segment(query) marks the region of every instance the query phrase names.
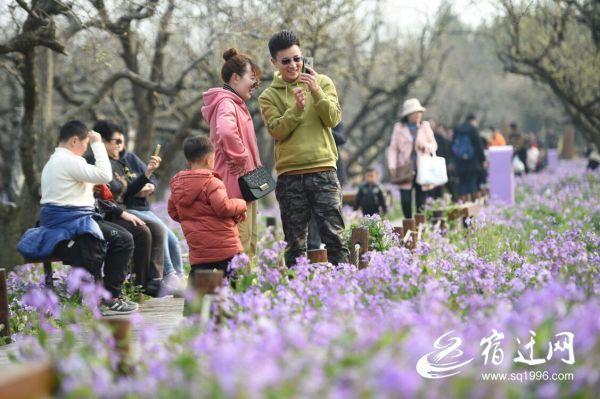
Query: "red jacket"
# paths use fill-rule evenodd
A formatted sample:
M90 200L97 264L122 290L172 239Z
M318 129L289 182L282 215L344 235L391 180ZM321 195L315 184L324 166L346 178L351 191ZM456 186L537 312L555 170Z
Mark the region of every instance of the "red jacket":
M168 203L168 213L173 219L181 224L189 249L190 265L227 260L244 250L240 240L236 221L247 209L245 201L240 199L229 199L224 184L216 173L205 169L180 171L172 179L170 183L171 193Z

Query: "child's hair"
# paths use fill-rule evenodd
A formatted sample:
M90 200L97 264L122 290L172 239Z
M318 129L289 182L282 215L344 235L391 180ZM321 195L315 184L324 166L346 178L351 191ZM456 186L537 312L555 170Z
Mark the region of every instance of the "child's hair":
M194 162L203 160L207 156L214 153L214 148L208 137L204 136L194 136L186 139L183 144L183 148L184 154L188 162Z
M376 169L372 167L370 167L365 170L365 175L371 173L377 173Z
M295 45L300 46L300 41L297 35L293 31L287 30L283 30L271 36L268 45L271 57L275 59L278 51L287 49Z
M259 80L262 74L261 69L252 60L248 55L238 53L237 48L230 48L223 53L223 58L225 62L222 67L221 74L222 79L225 83L229 83L233 74L235 73L242 77L247 72L246 69L249 64L250 68L254 74L256 79Z
M59 136L59 142L67 142L71 138L77 136L80 140L84 140L88 135L88 129L84 123L78 120L71 120L63 125L60 129Z

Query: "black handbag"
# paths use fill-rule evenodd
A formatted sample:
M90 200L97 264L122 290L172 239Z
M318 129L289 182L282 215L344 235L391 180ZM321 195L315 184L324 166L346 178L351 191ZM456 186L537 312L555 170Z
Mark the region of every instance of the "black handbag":
M275 189L276 183L269 171L264 167L262 166L238 178L238 181L243 198L248 202L252 202L265 196Z

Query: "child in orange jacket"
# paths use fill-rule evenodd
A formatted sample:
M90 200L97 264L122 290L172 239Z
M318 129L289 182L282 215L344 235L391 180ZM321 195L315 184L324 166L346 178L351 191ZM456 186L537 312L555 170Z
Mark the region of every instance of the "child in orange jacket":
M246 212L246 203L243 199L229 198L224 184L217 173L213 171L215 155L213 146L207 137L199 136L186 139L183 146L184 153L191 169L177 173L170 182L171 193L168 203L168 212L173 219L181 224L189 249L189 256L191 267L190 279L196 269L210 270L215 269L223 270L226 276L229 261L236 255L243 251L237 226L238 222L245 220Z

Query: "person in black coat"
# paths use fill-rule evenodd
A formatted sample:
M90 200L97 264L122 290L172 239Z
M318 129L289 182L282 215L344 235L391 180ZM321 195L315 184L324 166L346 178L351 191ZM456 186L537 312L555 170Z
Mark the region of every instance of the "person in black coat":
M365 173L365 181L359 186L354 205L354 210L362 209L361 210L364 216L377 214L382 215L387 214L387 206L383 190L378 183L378 179L377 172L372 168L368 168Z
M477 190L477 180L485 167L485 157L482 142L477 129L478 123L474 114L469 114L463 124L455 127L452 145L452 151L455 159L456 171L459 180L458 189L458 196L469 194L473 195Z

